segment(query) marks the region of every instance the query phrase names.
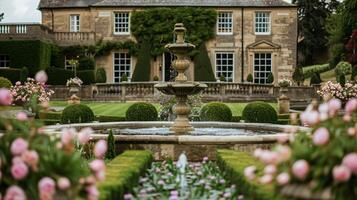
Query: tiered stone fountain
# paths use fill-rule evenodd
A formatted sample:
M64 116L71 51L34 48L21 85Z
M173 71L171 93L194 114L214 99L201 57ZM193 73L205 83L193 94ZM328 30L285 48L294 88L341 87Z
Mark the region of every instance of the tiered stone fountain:
M177 77L176 77L174 82L170 82L160 83L155 86L158 90L167 95L175 95L177 103L174 107L174 111L177 117L174 123L169 130L173 131L177 135L189 134L189 132L195 129L190 125L188 117L190 113L190 109L187 104L188 96L198 94L208 86L201 83L188 81L185 71L190 67L190 62L188 54L191 50L195 48L195 45L185 42L185 37L186 29L182 23L176 23L174 31L177 42L164 46L177 56L177 59L173 61L172 66L178 73Z

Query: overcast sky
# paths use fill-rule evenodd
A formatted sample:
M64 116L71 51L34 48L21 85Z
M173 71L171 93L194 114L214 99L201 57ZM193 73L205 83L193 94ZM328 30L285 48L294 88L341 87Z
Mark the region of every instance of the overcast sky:
M5 13L4 20L0 22L5 23L12 22L41 22L41 15L37 8L39 1L40 0L0 0L0 13ZM285 0L288 1L292 1L290 0Z

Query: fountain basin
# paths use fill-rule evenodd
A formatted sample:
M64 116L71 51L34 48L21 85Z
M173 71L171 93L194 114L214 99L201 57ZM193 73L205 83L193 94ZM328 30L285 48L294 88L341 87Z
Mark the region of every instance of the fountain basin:
M163 82L165 83L160 83L155 85L155 89L156 88L163 93L167 95L171 95L184 96L193 95L197 94L209 86L205 85L207 84L204 84L196 82Z
M285 135L283 132L288 128L294 128L303 131L309 131L309 128L283 125L247 123L202 122L192 122L193 127L199 131L203 129L212 129L212 127L217 130L232 130L236 129L239 134L221 135L208 134L202 135L192 134L194 135L175 135L174 133L163 135L145 133L139 134L120 134L114 135L116 142L116 147L119 153L128 150L141 150L145 149L154 152L154 156L155 160L164 160L168 157L177 158L181 153L185 151L190 161L199 161L206 156L215 161L217 149L230 149L248 152L252 152L257 148L269 149L274 145L279 137ZM63 128L67 128L72 127L78 129L89 127L93 128L95 131L91 138L92 140L107 139L108 134L106 133L107 129L130 130L135 130L140 132L140 129L144 130L157 129L168 129L174 122L116 122L114 123L97 123L77 124L63 125L47 126L45 131L49 133L57 133ZM241 131L250 133L248 134L241 134Z

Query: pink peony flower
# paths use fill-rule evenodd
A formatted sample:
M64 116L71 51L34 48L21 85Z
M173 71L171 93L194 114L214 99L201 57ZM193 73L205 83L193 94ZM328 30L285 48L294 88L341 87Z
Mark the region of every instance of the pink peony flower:
M300 117L302 122L304 123L302 124L308 124L306 125L312 126L316 124L320 121L319 114L319 112L313 110L311 111L306 111L302 113Z
M255 177L256 167L254 166L248 166L250 167L246 167L244 170L244 176L249 180L253 180Z
M253 157L260 158L261 157L263 150L259 148L257 149L255 149L253 155L255 156Z
M91 186L86 187L87 197L88 200L97 200L99 197L99 192L95 185L91 185Z
M277 172L277 169L275 165L270 165L272 164L268 165L264 168L264 173L267 174L273 175L274 174Z
M345 107L345 111L348 113L352 113L353 111L357 109L357 99L355 98L353 99L352 99L349 101L347 103Z
M84 145L85 144L89 141L92 133L93 133L93 129L91 128L85 128L81 130L78 134L77 138L80 144Z
M15 180L21 180L25 178L28 174L29 171L27 166L26 164L22 162L18 162L18 163L13 164L11 168L11 173Z
M95 174L95 176L98 181L104 181L105 179L105 171L103 170L99 171L98 170Z
M338 182L345 182L349 180L351 176L351 172L346 166L340 165L342 166L335 166L333 169L333 174L334 180L336 180Z
M347 132L349 134L347 135L354 136L356 135L356 129L354 128L349 128Z
M11 105L12 103L13 98L10 91L9 90L4 88L0 88L0 105Z
M48 78L48 77L45 71L41 70L42 71L37 72L35 76L35 80L39 83L42 83L43 84L47 82Z
M40 199L43 200L48 200L52 199L54 194L55 194L56 185L54 180L53 179L48 177L45 177L41 179L38 184L38 187L40 195Z
M93 170L95 172L104 171L105 169L105 164L103 160L96 159L96 160L91 161L89 165L91 170Z
M62 128L61 135L61 141L63 145L69 145L73 141L75 133L76 133L76 130L73 128L64 128L63 130Z
M275 148L276 153L277 151L279 162L283 162L289 160L291 156L291 150L289 146L279 145Z
M285 134L279 134L278 136L277 134L277 139L278 143L283 144L288 142L289 140L289 135Z
M276 180L277 180L278 185L285 185L289 183L290 179L290 175L288 173L284 172L282 173L281 173L277 176Z
M267 175L263 175L259 180L260 183L263 184L268 184L272 182L273 180L273 176L269 174L265 174Z
M328 129L327 129L323 127L318 129L317 129L314 134L313 137L313 143L318 146L321 146L327 144L329 141L329 133Z
M14 155L20 155L26 151L27 151L28 147L28 142L22 138L18 138L12 142L10 149L11 149L11 153Z
M261 156L260 159L260 160L266 164L277 164L279 160L279 157L277 153L276 152L268 151L264 151Z
M68 190L66 189L70 188L71 184L68 178L64 177L62 177L58 179L57 182L58 188L61 190Z
M96 158L103 158L107 150L107 142L104 140L99 140L95 145L94 150L94 154Z
M308 174L309 172L309 165L307 161L303 160L299 160L297 161L293 164L292 171L293 175L297 178L301 180L304 180Z
M349 169L350 169L352 173L357 174L357 153L351 153L349 154L344 157L342 162L344 166L345 166Z
M16 119L20 121L27 121L28 119L28 117L26 113L24 112L20 112L16 115Z
M6 190L6 192L4 198L4 200L25 200L27 199L26 196L25 192L19 187L17 186L12 186L10 187Z

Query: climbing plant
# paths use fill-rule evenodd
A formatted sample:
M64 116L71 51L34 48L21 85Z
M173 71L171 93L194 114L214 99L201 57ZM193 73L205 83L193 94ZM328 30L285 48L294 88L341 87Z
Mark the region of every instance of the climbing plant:
M140 46L144 44L148 41L150 41L151 47L146 51L140 51L140 54L149 54L148 56L139 55L138 63L141 57L146 59L150 56L155 57L169 51L163 46L174 41L173 28L176 23L183 23L187 30L185 41L192 43L198 47L198 48L189 54L195 59L195 64L199 64L195 70L199 69L201 73L204 72L205 76L197 77L195 73L195 79L202 81L209 81L214 80L213 70L204 43L215 36L215 29L217 14L214 9L200 8L178 7L180 8L152 8L141 11L134 12L131 17L131 31L136 38ZM135 70L140 70L139 65Z
M133 41L129 40L127 41L120 42L118 41L111 41L101 42L97 43L95 51L95 56L101 56L105 55L109 53L113 50L118 50L125 49L129 51L129 54L133 55L137 55L138 51L138 44Z

